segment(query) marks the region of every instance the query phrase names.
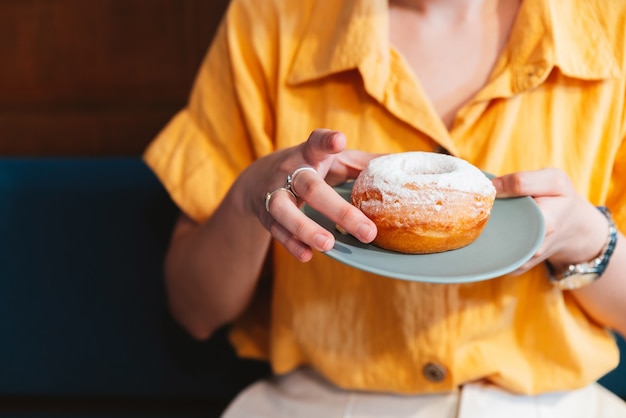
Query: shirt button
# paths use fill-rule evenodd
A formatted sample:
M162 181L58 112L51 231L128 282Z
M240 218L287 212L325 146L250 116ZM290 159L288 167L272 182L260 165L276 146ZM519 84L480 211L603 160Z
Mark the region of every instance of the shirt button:
M433 362L429 362L424 365L422 372L425 378L430 381L436 383L440 382L446 378L447 372L444 366Z

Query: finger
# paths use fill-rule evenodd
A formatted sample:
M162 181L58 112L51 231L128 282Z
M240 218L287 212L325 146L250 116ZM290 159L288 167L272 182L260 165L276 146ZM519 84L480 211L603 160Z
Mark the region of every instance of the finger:
M514 275L518 275L526 272L533 268L537 265L544 262L550 255L549 251L550 247L549 240L550 242L550 237L546 237L543 242L534 254L521 266L512 273Z
M349 233L362 242L369 243L375 238L377 231L376 227L372 221L368 218L358 209L349 203L315 173L309 172L303 172L296 179L297 181L295 186L302 199L333 222L339 225Z
M363 170L368 164L372 160L385 154L376 154L365 152L358 150L346 150L337 156L337 162L347 167L352 170L359 172Z
M540 260L539 258L533 257L517 269L514 271L510 273L510 275L515 276L519 276L527 272L538 265L544 262L546 260Z
M552 232L547 231L544 239L542 243L536 252L532 255L533 256L511 274L515 275L519 275L526 272L534 267L539 264L542 263L551 256L553 252L552 247Z
M289 199L276 199L270 207L270 212L276 223L289 234L283 235L280 230L276 231L278 235L273 236L282 244L286 246L288 250L293 249L298 250L298 246L293 242L294 240L303 245L323 252L331 249L334 244L334 235L308 217ZM287 247L288 244L293 247Z
M572 186L567 177L561 170L549 168L540 170L520 172L505 175L492 179L492 181L497 191L497 197L501 198L525 196L552 196L561 195L567 193Z
M340 184L348 180L357 178L360 173L372 159L380 156L384 154L374 154L356 150L345 150L336 156L325 179L328 184L335 185Z
M291 181L291 189L297 197L309 203L311 196L311 189L315 187L322 187L322 184L327 184L313 168L313 170L305 169L307 170L302 170L292 176Z
M342 132L325 129L315 129L310 135L303 147L303 156L305 160L314 166L329 158L329 155L337 154L345 149L347 140L345 136Z
M281 244L288 252L301 262L308 262L312 257L313 253L310 247L295 237L295 236L276 221L272 221L268 229L275 240Z

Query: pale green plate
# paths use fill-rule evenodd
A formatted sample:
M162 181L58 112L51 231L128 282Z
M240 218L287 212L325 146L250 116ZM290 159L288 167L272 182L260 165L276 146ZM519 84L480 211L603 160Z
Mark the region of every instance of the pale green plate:
M306 204L303 208L304 213L332 233L336 240L335 246L324 254L336 260L356 268L372 273L396 279L438 283L453 283L472 282L494 278L512 272L529 260L541 244L545 233L545 226L543 217L537 204L529 197L506 199L496 199L491 216L485 228L477 240L464 248L435 254L411 255L385 250L370 244L363 244L350 235L342 234L335 228L335 224ZM349 202L352 183L347 184L334 188Z

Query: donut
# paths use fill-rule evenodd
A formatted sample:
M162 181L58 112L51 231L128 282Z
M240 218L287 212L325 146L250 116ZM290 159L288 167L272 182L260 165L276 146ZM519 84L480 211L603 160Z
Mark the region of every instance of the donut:
M377 225L378 233L372 244L384 249L409 254L425 254L442 252L462 248L476 240L488 222L495 199L496 191L490 179L475 166L464 160L450 155L417 151L389 154L372 159L354 181L350 201Z

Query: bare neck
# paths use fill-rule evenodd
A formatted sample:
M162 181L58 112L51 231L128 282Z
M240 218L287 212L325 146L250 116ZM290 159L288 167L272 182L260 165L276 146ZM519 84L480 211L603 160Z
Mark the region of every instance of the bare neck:
M485 85L493 67L506 42L521 0L389 0L390 16L390 41L403 55L416 74L439 116L447 127L451 127L458 111L465 104Z

